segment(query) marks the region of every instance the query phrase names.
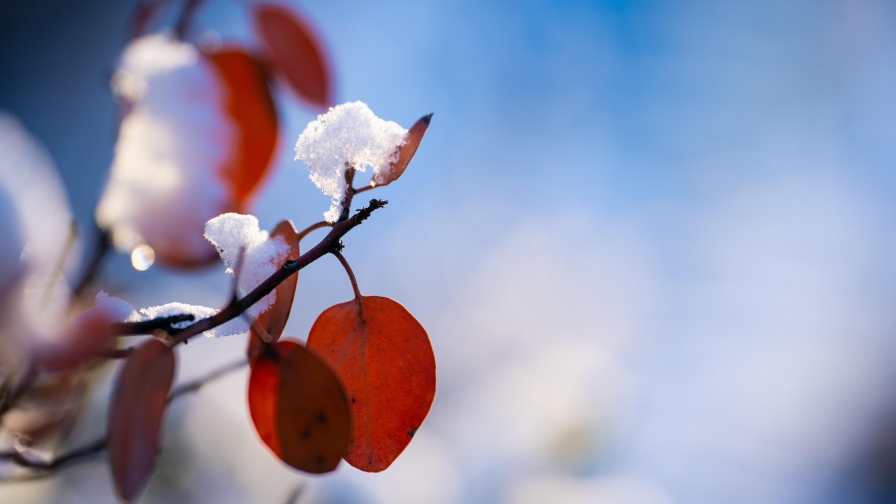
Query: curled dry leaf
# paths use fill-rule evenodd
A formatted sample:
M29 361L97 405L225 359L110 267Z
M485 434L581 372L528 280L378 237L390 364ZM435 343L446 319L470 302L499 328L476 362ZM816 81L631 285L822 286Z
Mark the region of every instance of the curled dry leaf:
M417 121L411 128L404 143L398 147L398 155L396 160L391 163L389 169L375 173L370 183L371 186L384 186L399 178L403 173L416 152L421 141L431 121L432 114L428 114Z
M385 470L406 447L429 412L435 393L436 379L434 354L425 329L401 304L389 298L376 296L362 296L358 299L330 307L321 314L313 325L307 343L308 348L316 351L338 371L349 393L354 423L353 440L344 459L352 465L369 473Z
M174 378L176 361L172 349L161 341L153 339L143 344L129 356L122 366L114 389L108 417L107 438L111 472L118 495L125 501L131 501L142 491L152 472L159 449L162 424L169 391Z
M292 467L312 473L322 473L334 470L347 449L351 433L351 418L346 393L339 379L331 368L316 355L294 341L285 340L266 346L258 356L250 374L248 398L250 414L261 439L279 458Z
M297 272L278 285L275 290L276 294L276 299L273 305L257 317L257 322L265 331L270 338L269 343L276 342L282 333L289 317L295 294L299 273ZM300 246L298 234L290 220L284 220L277 224L270 234L271 238L281 237L290 246L290 251L285 260L296 259L300 256ZM250 327L247 355L251 362L261 349L263 336L258 333L254 326Z
M323 109L331 105L331 78L328 64L321 44L308 23L304 22L298 14L282 6L262 3L254 6L253 13L256 29L266 46L269 60L283 75L288 83L297 94L315 106Z
M207 56L220 75L227 91L226 104L227 113L233 118L237 132L235 149L219 172L230 188L232 198L237 212L243 213L251 197L266 173L276 145L278 131L276 109L261 64L247 53L237 49L226 49Z

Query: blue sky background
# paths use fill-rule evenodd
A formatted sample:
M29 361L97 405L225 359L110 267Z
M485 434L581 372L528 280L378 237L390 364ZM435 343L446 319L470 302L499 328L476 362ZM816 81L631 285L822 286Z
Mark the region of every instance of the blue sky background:
M876 503L894 500L893 470L896 301L893 190L896 183L896 6L883 0L763 1L503 2L304 2L297 5L316 24L332 56L339 101L364 100L378 116L406 125L433 111L433 123L405 177L381 192L391 205L344 241L364 292L398 298L429 328L439 364L439 390L431 416L402 458L387 472L371 476L343 466L333 477L310 478L302 502ZM44 0L3 6L0 16L0 107L16 115L48 149L67 185L77 217L88 223L112 156L114 108L107 82L122 42L127 6L107 1L80 5ZM282 500L302 477L279 466L254 440L242 406L245 374L217 383L171 414L164 460L145 501L240 502ZM293 157L292 145L313 114L279 90L283 126L277 168L255 208L264 227L289 217L299 225L316 221L329 204ZM218 270L184 276L162 271L134 272L123 255L112 260L105 284L137 306L176 301L222 304L228 279ZM324 260L303 273L288 331L302 339L319 311L352 295L336 262ZM107 484L103 464L74 469L59 483L17 487L10 496L76 502ZM197 33L213 28L226 40L249 40L252 34L241 2L208 0L197 20ZM203 341L184 350L183 379L237 356L243 341Z

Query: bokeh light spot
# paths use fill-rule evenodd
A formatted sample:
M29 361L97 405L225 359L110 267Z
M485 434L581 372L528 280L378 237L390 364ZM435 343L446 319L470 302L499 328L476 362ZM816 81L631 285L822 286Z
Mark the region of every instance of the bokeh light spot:
M155 258L154 250L149 246L145 244L141 244L134 248L131 253L131 261L134 268L139 271L146 271L154 264Z

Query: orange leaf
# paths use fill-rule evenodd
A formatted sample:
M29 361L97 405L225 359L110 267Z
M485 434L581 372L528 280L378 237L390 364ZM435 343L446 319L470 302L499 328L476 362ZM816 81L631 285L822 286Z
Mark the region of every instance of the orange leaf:
M321 44L308 23L304 22L298 14L280 5L268 4L257 4L253 10L256 29L267 46L271 63L281 71L289 84L297 94L317 107L325 108L331 105L331 80L329 68Z
M344 459L352 465L369 473L385 470L406 447L428 413L435 395L435 358L425 329L402 305L392 299L376 296L362 296L358 299L330 307L321 314L313 325L307 343L308 348L316 351L338 371L350 395L354 422L353 441Z
M370 183L371 186L384 186L399 178L403 173L414 155L431 121L432 113L418 120L411 128L404 143L398 149L398 156L396 160L390 164L389 170L375 173Z
M351 416L346 394L338 378L326 363L312 352L293 341L285 340L264 347L251 371L249 386L249 410L257 431L265 444L284 462L298 469L313 473L322 473L334 470L348 446L351 433Z
M295 341L284 340L270 345L263 345L263 350L254 361L250 374L248 392L248 404L250 415L257 431L263 442L279 457L281 453L276 421L277 415L277 402L280 378L280 363L299 344Z
M273 305L257 317L257 321L264 329L271 339L268 343L276 342L282 333L288 319L293 302L299 273L295 273L277 286L275 290L276 294L276 299ZM298 234L290 220L284 220L277 224L270 235L271 238L280 237L290 246L290 252L286 259L297 259L300 255ZM256 331L254 327L250 327L247 355L251 361L261 348L261 336Z
M123 365L114 389L108 417L107 438L111 471L116 490L123 501L130 501L142 491L152 472L159 449L161 429L169 391L174 377L176 362L172 349L159 340L153 339L142 345L127 358Z
M227 49L207 56L222 78L226 91L226 106L228 114L232 117L237 128L237 140L234 152L225 166L221 168L221 175L228 183L237 212L242 212L267 171L276 145L278 131L276 109L268 87L264 72L259 62L243 51L236 49Z

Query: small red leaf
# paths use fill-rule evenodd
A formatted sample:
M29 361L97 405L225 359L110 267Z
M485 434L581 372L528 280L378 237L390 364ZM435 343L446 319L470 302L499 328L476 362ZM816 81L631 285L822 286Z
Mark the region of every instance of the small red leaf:
M403 173L411 160L415 154L420 142L429 126L433 114L430 114L418 120L411 128L404 143L398 149L398 156L396 160L391 163L388 170L375 173L370 183L371 186L384 186L399 178Z
M277 413L277 424L282 460L293 467L312 473L322 473L334 470L348 448L352 431L351 424L351 414L346 393L339 379L330 366L314 353L298 345L287 357L282 365Z
M428 413L435 395L435 358L425 329L402 305L392 299L376 296L363 296L359 299L333 306L324 311L313 324L306 347L316 351L338 371L349 393L354 422L353 441L344 459L352 465L367 472L378 472L388 467L406 447Z
M237 129L237 139L235 149L225 166L221 168L221 175L228 183L237 212L243 212L250 198L267 172L276 144L278 131L276 109L268 88L264 72L259 62L243 51L236 49L226 49L207 56L222 78L227 94L225 101L228 114L233 118Z
M292 308L299 273L295 273L277 286L275 290L276 294L276 299L273 305L257 317L257 321L270 337L272 343L278 340L284 329ZM270 235L271 239L281 237L291 249L285 260L296 259L300 256L299 242L298 235L291 221L285 220L276 225ZM261 349L261 337L254 328L250 326L247 355L251 361Z
M173 350L160 340L153 339L142 345L128 357L122 366L113 394L108 417L107 436L111 472L118 495L125 501L130 501L142 491L152 472L159 449L162 425L169 391L174 377L176 363Z
M346 394L339 379L326 363L312 352L291 340L283 340L271 345L266 345L257 358L250 375L249 388L249 408L255 427L263 441L281 460L295 468L312 473L322 473L334 470L348 447L351 431L351 416Z
M93 312L89 310L80 315L66 330L58 342L39 344L35 350L35 357L37 365L42 369L49 372L58 372L71 370L93 358L99 352L106 347L114 336L112 325L115 321L106 316L101 312Z
M279 5L269 4L257 4L253 10L256 29L266 45L271 63L281 71L289 84L297 94L317 107L325 108L331 105L331 80L329 68L321 44L308 23L302 20L299 14Z

